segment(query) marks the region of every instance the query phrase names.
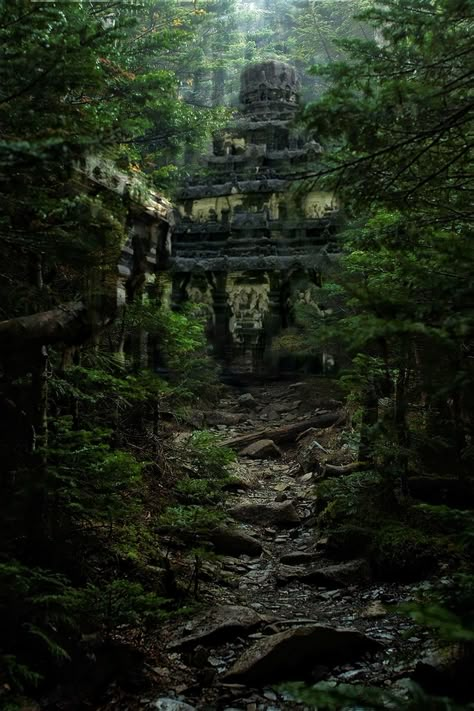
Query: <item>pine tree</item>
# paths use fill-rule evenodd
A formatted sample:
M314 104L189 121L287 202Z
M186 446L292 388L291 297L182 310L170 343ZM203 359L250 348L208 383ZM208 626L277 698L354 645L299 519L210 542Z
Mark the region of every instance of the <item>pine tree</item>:
M473 128L472 5L444 0L392 0L378 3L362 17L373 24L382 41L349 40L340 43L351 59L318 69L331 82L323 98L306 110L307 123L324 137L329 148L319 178L338 190L349 218L344 261L346 299L352 313L336 323L354 353L366 358L363 370L370 375L362 386L366 400L365 414L372 426L381 418L368 416L380 398L392 394L392 409L384 417L384 436L397 445L394 465L403 476L423 458L427 467L452 467L460 475L468 469L470 431L472 427L473 379L472 361L473 299L471 272L473 260L471 207Z

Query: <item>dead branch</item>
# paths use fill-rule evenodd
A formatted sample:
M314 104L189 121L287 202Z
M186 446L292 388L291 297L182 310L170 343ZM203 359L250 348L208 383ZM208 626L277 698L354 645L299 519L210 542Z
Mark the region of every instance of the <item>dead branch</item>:
M330 427L334 425L343 424L346 420L347 414L342 410L334 412L321 414L297 423L290 424L274 428L268 428L260 430L250 434L241 435L236 437L224 440L221 445L236 449L241 449L261 439L270 439L276 442L290 441L295 440L298 434L310 428L314 428L318 429Z

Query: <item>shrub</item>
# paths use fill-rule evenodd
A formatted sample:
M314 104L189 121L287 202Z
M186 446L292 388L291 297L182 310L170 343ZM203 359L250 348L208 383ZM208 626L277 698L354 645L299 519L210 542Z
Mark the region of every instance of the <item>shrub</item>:
M226 478L228 474L227 468L229 464L235 460L236 456L233 450L222 446L218 436L212 432L205 430L201 430L193 433L188 443L188 456L189 462L195 476L212 480L217 480Z
M393 521L382 527L378 532L374 532L370 555L377 573L382 577L388 579L418 579L431 572L435 569L443 547L444 541L417 529L412 528L403 523Z

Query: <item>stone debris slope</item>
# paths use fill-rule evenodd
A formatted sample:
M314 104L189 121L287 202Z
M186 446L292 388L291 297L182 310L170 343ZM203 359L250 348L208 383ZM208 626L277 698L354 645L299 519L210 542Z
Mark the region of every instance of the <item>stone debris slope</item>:
M143 698L144 706L180 711L188 708L229 711L273 711L305 708L278 686L289 679L324 680L356 682L403 689L426 642L426 633L392 610L393 605L413 598L416 586L375 582L366 559L335 560L328 555L328 539L319 536L315 527L314 484L320 462L326 458L343 465L350 461L348 449L340 446L341 417L329 429L299 428L293 439L277 444L267 437L240 448L238 460L233 466L234 484L228 496L227 511L234 523L220 527L211 538L219 557L204 564L201 612L180 625L165 625L162 637L163 664L157 669L157 680L164 693L158 699ZM257 388L225 398L211 416L212 426L228 442L256 432L309 421L320 415L341 411L341 402L330 398L310 400L304 382ZM226 413L219 422L218 412Z

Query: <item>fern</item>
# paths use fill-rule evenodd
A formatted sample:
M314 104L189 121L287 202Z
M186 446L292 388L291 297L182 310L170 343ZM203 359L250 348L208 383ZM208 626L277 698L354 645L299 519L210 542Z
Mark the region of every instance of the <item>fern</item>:
M417 685L412 684L407 688L407 692L398 694L377 688L358 685L340 684L333 682L321 682L311 688L299 683L285 685L283 689L288 692L297 700L323 711L341 711L341 709L353 709L359 711L380 711L387 708L396 711L440 711L466 711L474 708L472 704L460 706L449 699L430 696L426 694Z

